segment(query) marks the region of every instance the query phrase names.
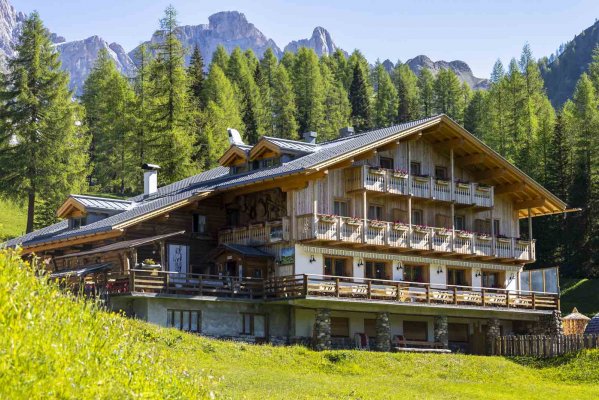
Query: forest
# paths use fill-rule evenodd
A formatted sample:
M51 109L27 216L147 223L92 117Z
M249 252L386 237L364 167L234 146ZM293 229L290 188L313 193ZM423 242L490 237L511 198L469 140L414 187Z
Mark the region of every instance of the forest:
M168 6L158 28L163 40L149 49L142 46L136 56L137 74L132 80L120 74L107 51L101 52L85 83L82 97L74 99L68 88L68 74L64 73L40 16L34 12L25 19L15 53L0 81L0 197L27 204L27 232L55 222L55 210L69 193L99 193L126 197L140 192L142 184L140 165L145 161L161 165L160 184L166 184L216 166L218 158L228 146L227 127L239 129L246 143L254 143L263 135L300 140L301 132L317 131L319 142L336 138L341 127L352 126L358 132L442 113L447 114L574 208L582 211L534 219L534 236L537 240L537 266L560 266L565 277L599 277L598 253L599 249L599 50L578 82L573 97L556 110L547 97L539 65L528 45L505 67L499 59L492 68L490 90L473 91L450 70L442 70L435 76L426 68L418 75L399 60L390 72L379 60L372 66L358 49L346 57L342 51L319 58L313 50L303 47L295 54L286 52L280 60L268 49L260 59L251 51L234 50L230 55L220 46L207 66L198 48L193 49L189 66L184 65L185 50L176 37L177 12Z

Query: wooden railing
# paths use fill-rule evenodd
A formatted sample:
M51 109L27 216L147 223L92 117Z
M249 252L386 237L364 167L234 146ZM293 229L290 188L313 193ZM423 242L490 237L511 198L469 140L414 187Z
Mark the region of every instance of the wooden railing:
M218 240L219 244L261 245L265 244L274 243L289 239L289 222L287 216L280 221L270 222L223 230L219 231Z
M407 174L394 171L370 167L366 165L350 168L346 173L346 191L365 190L403 195L411 195L416 197L450 202L454 201L459 204L474 205L482 207L492 207L494 203L494 188L476 183L466 183L454 182L452 195L452 183L448 180L438 180L431 176L408 176Z
M186 274L164 271L156 271L136 269L130 270L128 289L130 293L174 294L185 295L193 295L255 298L262 296L264 284L262 279L255 278L211 275L193 274Z
M543 335L497 336L492 343L491 354L502 356L521 356L544 357L552 357L577 352L586 349L599 349L599 335L559 335L555 336Z
M381 300L404 303L418 303L478 306L482 307L542 310L554 310L559 308L559 296L552 293L451 285L386 280L337 276L305 274L268 279L264 283L264 295L268 298L304 298L310 296L370 300Z
M470 233L466 233L445 228L412 226L384 221L375 221L356 218L321 215L305 214L297 217L297 223L295 231L295 240L312 240L336 242L342 242L399 248L410 249L484 257L531 262L535 260L535 242L519 240L515 238L500 238Z

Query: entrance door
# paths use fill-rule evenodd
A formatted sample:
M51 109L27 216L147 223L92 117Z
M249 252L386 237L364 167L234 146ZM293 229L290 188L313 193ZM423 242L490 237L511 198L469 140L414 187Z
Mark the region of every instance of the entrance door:
M226 276L236 276L237 271L237 264L235 260L227 260L225 266L225 271L224 271Z

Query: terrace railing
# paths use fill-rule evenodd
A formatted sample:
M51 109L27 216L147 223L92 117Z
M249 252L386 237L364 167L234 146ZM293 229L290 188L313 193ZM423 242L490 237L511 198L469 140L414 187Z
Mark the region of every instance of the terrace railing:
M288 240L289 230L289 221L286 216L281 221L269 222L221 230L218 236L219 245L220 244L262 245L279 242L284 240Z

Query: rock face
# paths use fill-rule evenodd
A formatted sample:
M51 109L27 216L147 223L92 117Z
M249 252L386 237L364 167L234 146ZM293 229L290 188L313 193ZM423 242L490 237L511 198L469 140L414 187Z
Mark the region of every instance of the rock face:
M435 76L441 69L451 69L457 75L461 82L465 82L473 89L488 89L489 85L489 81L486 79L478 78L474 76L469 66L465 62L457 60L449 62L443 61L439 61L433 62L431 59L424 55L420 55L407 61L406 63L412 70L415 74L419 75L421 70L425 68L429 69Z
M0 0L0 70L4 70L6 63L6 59L12 57L14 53L12 47L15 43L19 32L21 22L25 19L25 15L21 12L17 12L11 4L6 0Z
M83 40L63 42L56 45L56 49L60 54L60 59L62 63L62 68L70 73L70 87L77 96L81 94L85 80L91 71L97 58L98 53L102 48L107 49L108 53L114 61L118 70L126 76L131 77L135 76L136 67L125 51L120 45L115 43L109 44L104 40L97 36L93 36Z
M285 52L290 52L295 53L302 47L307 47L313 49L319 57L325 55L332 55L338 48L332 39L330 34L324 27L316 27L314 30L310 39L303 39L290 42L284 49ZM344 51L345 56L347 57L347 53Z
M177 28L176 35L187 50L186 62L188 62L191 52L196 45L199 47L205 61L206 65L210 63L212 56L218 45L222 45L229 53L238 46L243 50L252 49L257 57L261 57L267 48L271 48L278 58L283 54L274 41L268 38L252 24L248 22L244 14L236 11L218 12L210 16L208 24L182 26ZM155 32L150 41L145 43L148 48L162 40L160 32ZM135 60L137 48L129 53L130 57Z

